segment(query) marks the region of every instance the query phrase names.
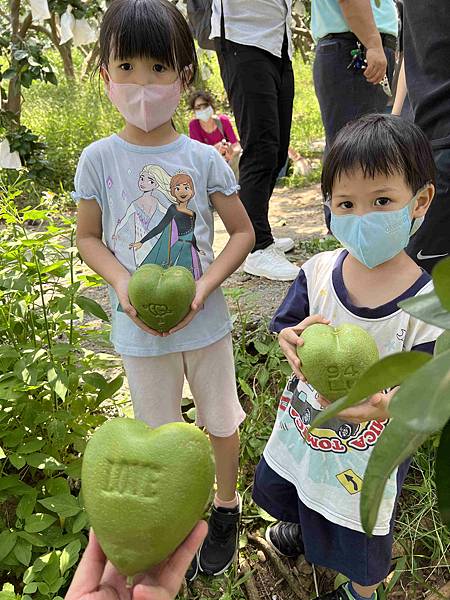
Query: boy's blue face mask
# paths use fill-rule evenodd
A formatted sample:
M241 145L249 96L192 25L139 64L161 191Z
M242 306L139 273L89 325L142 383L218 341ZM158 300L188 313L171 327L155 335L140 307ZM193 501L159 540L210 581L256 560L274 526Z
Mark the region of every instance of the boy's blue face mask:
M417 197L425 188L421 188L407 205L400 210L392 211L373 211L362 216L352 215L336 215L331 212L331 222L330 227L333 234L354 257L370 269L389 260L398 254L407 246L410 236L417 231L423 221L424 217L412 220L411 213Z

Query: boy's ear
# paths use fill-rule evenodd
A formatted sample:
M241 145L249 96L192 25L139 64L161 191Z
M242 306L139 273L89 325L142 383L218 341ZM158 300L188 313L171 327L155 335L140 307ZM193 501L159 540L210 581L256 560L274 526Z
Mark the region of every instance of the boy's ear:
M429 208L430 205L435 193L435 189L434 184L430 183L425 186L418 195L415 202L415 206L412 213L412 217L415 218L424 216Z

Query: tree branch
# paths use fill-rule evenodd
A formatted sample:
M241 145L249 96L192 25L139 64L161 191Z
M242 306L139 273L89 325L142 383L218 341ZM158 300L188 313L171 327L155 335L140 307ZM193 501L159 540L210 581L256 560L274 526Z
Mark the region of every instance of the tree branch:
M28 31L32 24L32 16L31 12L27 14L20 27L18 34L19 37L23 40L27 32Z

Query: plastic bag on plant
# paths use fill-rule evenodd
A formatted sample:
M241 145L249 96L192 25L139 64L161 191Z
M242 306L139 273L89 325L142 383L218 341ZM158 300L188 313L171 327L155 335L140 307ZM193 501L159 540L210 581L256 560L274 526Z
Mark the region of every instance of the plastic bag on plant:
M75 19L72 14L72 8L69 4L66 10L61 16L60 21L60 45L62 45L68 41L73 38L73 31L75 24Z
M82 45L91 44L97 40L97 33L94 29L85 18L80 19L75 21L73 29L73 45L76 47Z
M32 17L33 22L40 21L47 19L49 19L51 15L49 9L47 0L29 0L31 9Z
M5 137L0 143L0 168L19 169L23 166L18 152L16 151L11 152L8 140Z

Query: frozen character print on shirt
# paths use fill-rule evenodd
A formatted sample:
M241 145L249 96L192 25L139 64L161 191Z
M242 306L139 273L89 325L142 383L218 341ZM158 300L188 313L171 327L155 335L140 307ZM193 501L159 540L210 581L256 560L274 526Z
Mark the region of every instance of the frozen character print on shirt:
M119 243L125 243L129 249L133 250L135 267L141 263L158 239L157 235L151 238L146 243L136 249L130 241L130 237L135 242L143 238L163 217L169 204L170 186L170 176L161 166L149 164L143 167L138 180L138 187L142 194L135 199L129 206L124 216L119 219L112 237L114 245L113 251Z
M197 281L201 276L202 271L197 244L194 231L196 218L196 213L188 208L188 204L195 194L193 179L187 174L182 172L173 176L170 181L170 190L172 205L168 208L166 213L159 223L139 241L131 245L135 249L139 250L147 241L159 235L159 238L140 264L153 263L166 267L173 266L182 266L190 270Z

